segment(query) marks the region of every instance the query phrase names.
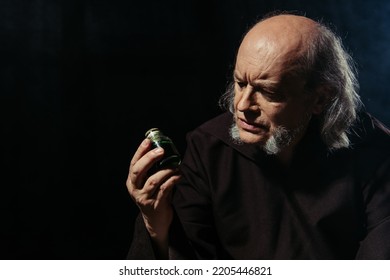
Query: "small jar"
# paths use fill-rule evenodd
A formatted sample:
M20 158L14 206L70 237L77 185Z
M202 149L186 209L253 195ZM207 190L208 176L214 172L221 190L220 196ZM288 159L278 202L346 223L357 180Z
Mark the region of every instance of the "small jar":
M156 171L166 168L176 168L180 165L181 161L181 157L177 149L171 139L163 134L158 128L150 128L145 134L146 138L150 139L152 143L152 148L156 148L160 147L164 149L164 155L162 159L155 164Z

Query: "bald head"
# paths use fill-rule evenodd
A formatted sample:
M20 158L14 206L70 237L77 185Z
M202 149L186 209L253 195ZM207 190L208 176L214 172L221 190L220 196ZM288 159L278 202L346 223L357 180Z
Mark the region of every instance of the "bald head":
M261 52L262 56L263 57L265 51L266 53L274 52L275 54L274 58L286 59L291 61L305 51L308 44L318 33L318 23L306 17L293 15L277 15L261 21L253 26L244 37L239 49L238 56L244 51L251 51L254 55Z
M254 43L257 41L263 41L265 40L273 42L292 43L298 43L309 39L319 31L317 31L318 23L308 18L302 16L290 15L278 15L261 21L252 27L248 32L244 38L242 44L249 43Z
M250 32L255 32L265 30L281 32L287 33L292 32L296 32L297 34L302 33L307 33L313 31L316 27L319 24L313 20L306 17L288 14L282 14L284 15L279 15L264 19L256 24L251 28Z

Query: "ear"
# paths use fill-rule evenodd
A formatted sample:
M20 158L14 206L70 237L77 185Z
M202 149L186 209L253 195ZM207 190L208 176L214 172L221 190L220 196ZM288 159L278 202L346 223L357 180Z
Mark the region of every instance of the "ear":
M316 95L313 102L312 112L314 115L318 115L322 113L330 101L331 97L330 90L328 87L324 86L320 86L316 91L315 93Z

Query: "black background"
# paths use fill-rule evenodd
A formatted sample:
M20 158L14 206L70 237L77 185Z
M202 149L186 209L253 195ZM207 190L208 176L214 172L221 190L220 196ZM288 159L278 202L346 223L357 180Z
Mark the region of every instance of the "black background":
M358 64L362 98L368 110L386 124L390 123L388 86L390 59L390 5L388 1L291 1L260 1L250 0L211 1L179 0L175 1L75 0L52 1L46 0L1 0L0 5L0 79L1 149L2 175L0 197L0 250L2 259L124 259L132 238L132 225L137 211L127 192L125 184L129 163L146 130L152 127L159 127L174 140L182 153L185 148L185 133L220 112L217 105L218 96L223 93L231 68L235 52L244 31L259 17L273 10L299 10L308 16L333 24Z

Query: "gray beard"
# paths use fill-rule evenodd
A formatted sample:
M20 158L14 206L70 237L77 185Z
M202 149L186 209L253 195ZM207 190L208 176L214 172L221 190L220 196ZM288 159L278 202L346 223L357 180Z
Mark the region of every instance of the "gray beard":
M261 146L265 153L272 155L276 155L280 153L284 148L289 146L298 133L302 130L303 126L300 126L294 129L289 130L282 126L280 126L272 131L271 137L267 140L265 144ZM230 135L234 143L240 145L245 143L240 139L239 130L236 124L234 122L230 128Z

